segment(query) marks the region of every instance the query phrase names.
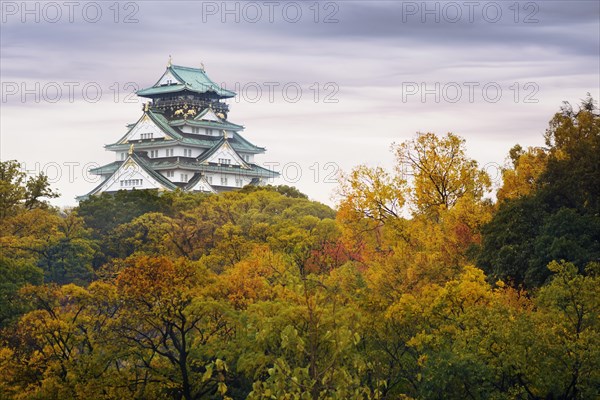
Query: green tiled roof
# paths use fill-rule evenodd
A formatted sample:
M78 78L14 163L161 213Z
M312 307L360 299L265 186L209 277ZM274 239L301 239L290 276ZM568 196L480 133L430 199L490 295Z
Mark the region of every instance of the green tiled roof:
M186 124L193 126L213 128L219 129L236 130L240 130L244 128L243 126L239 125L226 121L220 122L213 121L191 120L178 119L170 121L171 126L178 126L176 127L182 126Z
M90 173L97 175L102 175L111 174L113 173L119 168L123 161L115 161L113 162L100 167L94 168L89 170Z
M152 169L148 162L148 158L133 153L130 156L143 170L165 187L171 190L175 190L177 186L161 174ZM96 171L107 171L105 173L112 171L111 176L114 174L125 161L115 161L115 162L90 170L91 173L96 173ZM78 197L79 201L85 199L92 195L96 194L110 177L108 177L104 180L87 194L83 196Z
M161 174L155 171L151 166L151 160L145 157L142 157L134 153L131 156L147 173L158 181L166 187L173 190L178 187L168 179Z
M252 177L271 178L279 177L279 173L275 171L269 170L254 164L248 164L252 169L242 169L238 167L234 166L228 167L217 165L199 165L197 164L189 167L202 172L227 173L232 173L239 172L240 175Z
M208 166L207 160L213 155L224 145L230 146L232 147L230 142L223 136L220 141L212 148L207 151L203 153L196 159L198 163L202 163ZM239 168L246 169L251 168L249 164L233 149L237 156L241 160L242 164Z
M241 125L236 124L225 119L220 117L219 114L214 111L211 107L208 107L203 109L200 113L193 118L193 121L198 122L202 121L204 116L210 111L211 112L218 118L220 122L226 123L240 128L241 129L245 128Z
M208 77L203 69L172 65L166 68L172 74L182 83L158 86L156 84L152 87L137 91L137 96L148 97L163 94L180 92L186 90L193 92L202 94L211 92L223 98L228 98L235 97L235 92L230 91L223 89Z
M212 148L208 150L203 153L197 158L198 162L203 162L211 156L217 151L218 151L221 146L225 143L226 139L222 136L221 138Z
M220 141L221 137L216 137L209 139L207 136L201 137L195 134L184 134L172 126L179 126L183 125L184 120L176 120L169 122L162 114L149 110L145 112L150 118L155 123L167 134L177 141L182 144L210 148ZM256 154L264 152L265 148L257 146L248 141L234 130L243 127L238 125L232 124L228 126L213 122L215 128L227 129L233 131L233 139L230 143L234 150L252 153ZM129 129L116 143L106 145L105 148L111 150L128 150L130 143L119 143L124 140L137 123L136 121ZM133 142L139 148L151 148L164 146L165 142L163 139L155 139L152 141ZM189 120L186 122L192 122L192 125L209 124L209 121L197 121Z
M184 188L185 190L189 190L190 189L195 185L203 178L201 173L196 172L192 177L185 185ZM210 187L211 185L207 183Z
M144 113L136 123L130 124L128 126L128 130L114 145L118 144L126 138L134 127L139 123L146 114L148 115L150 119L166 133L172 137L177 140L182 139L182 135L176 130L169 126L167 119L162 115L158 113L149 110L144 112Z
M199 138L192 138L186 136L176 142L184 145L188 145L205 148L212 148L220 139L220 137L214 137L214 140ZM257 154L263 153L265 149L253 145L248 142L242 141L239 142L230 140L230 144L234 150L248 153ZM133 142L136 150L141 150L152 149L158 147L171 146L173 145L173 141L166 142L160 139L154 139L154 141L149 140L138 142ZM105 145L105 149L113 151L127 151L130 147L130 143L115 143L113 144Z
M170 126L168 121L162 114L154 112L149 110L147 112L151 118L163 131L167 133L176 139L182 138L181 134Z
M234 138L236 142L231 142L230 143L235 150L237 151L236 145L238 141L242 147L254 148L261 151L262 152L266 151L266 147L260 147L253 144L244 138L236 132L233 133L233 140Z
M273 178L279 176L279 173L259 166L255 164L248 163L249 169L243 169L236 165L227 166L212 164L203 164L192 158L175 157L152 159L134 154L134 159L150 174L158 180L168 182L173 185L170 181L161 174L155 171L162 170L167 170L177 168L186 169L199 172L228 173L238 173L243 176L266 178ZM111 169L117 170L124 161L117 161L89 171L92 173L99 170L108 172Z

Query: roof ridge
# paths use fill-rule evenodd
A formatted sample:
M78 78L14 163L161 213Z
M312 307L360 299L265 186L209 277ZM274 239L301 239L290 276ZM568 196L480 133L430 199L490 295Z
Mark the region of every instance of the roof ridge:
M152 110L148 110L147 112L152 120L159 125L160 128L166 133L173 137L173 135L175 140L180 140L184 137L172 127L169 123L168 119L161 113L156 113Z
M235 131L233 131L233 135L235 139L237 139L241 142L246 144L251 147L253 147L257 149L262 149L260 150L266 151L266 149L265 147L261 147L254 144L248 140L243 137L243 136L239 134Z
M203 68L198 68L185 66L172 64L170 67L173 68L178 68L192 70L197 70L202 72L205 73L205 70L201 69Z
M196 159L199 163L201 163L211 156L225 143L226 139L225 137L221 137L221 139L214 144L210 149L203 153L199 155Z
M153 170L146 162L143 157L133 152L130 156L137 164L141 166L143 170L155 179L166 186L172 189L176 188L176 185L158 172ZM146 158L151 159L146 156Z

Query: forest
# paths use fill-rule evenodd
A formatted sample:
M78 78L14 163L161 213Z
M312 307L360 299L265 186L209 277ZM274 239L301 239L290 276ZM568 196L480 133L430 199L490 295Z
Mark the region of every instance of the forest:
M390 145L395 159L395 169L359 165L340 176L335 209L311 200L297 189L285 185L252 187L216 195L175 192L125 191L92 197L69 210L50 206L51 199L58 196L44 175L26 176L17 160L0 162L0 399L188 400L209 399L595 399L600 397L600 116L595 101L589 96L574 107L565 102L540 137L541 147L514 146L507 155L496 191L487 172L467 154L467 142L456 134L417 133L409 140Z

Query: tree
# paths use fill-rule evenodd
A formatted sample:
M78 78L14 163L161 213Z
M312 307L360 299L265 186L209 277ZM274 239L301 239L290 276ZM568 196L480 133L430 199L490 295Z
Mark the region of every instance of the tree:
M371 168L361 165L353 169L348 176L342 176L339 194L343 198L339 209L346 213L354 213L354 216L348 215L348 219L371 219L380 225L390 218L400 218L405 201L406 182L400 177L392 176L380 167Z
M98 196L90 196L88 199L81 201L77 210L77 214L83 218L87 226L93 229L97 237L103 237L120 224L126 223L147 212L160 212L168 209L168 202L158 192L149 190L122 190L113 194L103 193Z
M25 174L20 169L20 164L15 161L0 162L0 219L3 219L12 213L16 206L20 204L25 199L27 195L25 184Z
M89 290L73 285L59 287L55 285L27 286L21 290L21 301L27 301L34 309L21 317L9 342L13 346L3 349L9 355L3 360L9 373L0 375L0 387L4 386L12 392L11 398L18 399L40 398L49 399L76 399L86 392L87 385L93 385L100 378L107 378L105 374L119 353L108 347L101 348L104 339L110 339L110 332L106 328L111 314L106 314L115 304L102 284L95 284ZM99 390L96 398L106 398ZM100 304L111 304L105 310Z
M226 306L212 300L201 291L213 280L208 271L199 269L198 265L181 259L174 262L164 257L137 256L123 261L122 269L116 281L117 293L125 303L116 328L124 342L136 349L141 354L148 372L163 383L162 390L175 399L195 400L214 394L224 396L227 389L225 382L228 370L226 364L218 357L224 344L233 337L234 326Z
M418 133L415 139L406 141L398 145L394 144L392 147L395 153L399 172L407 168L413 174L414 182L414 206L417 213L425 214L437 218L440 211L449 209L454 206L461 197L469 195L475 200L479 200L489 188L491 183L489 177L485 171L478 169L477 162L467 157L464 150L465 140L451 133L441 138L432 133Z
M9 215L13 215L20 207L25 209L44 208L49 204L42 198L54 198L58 197L58 193L54 192L50 187L47 177L42 173L37 176L26 179L26 174L21 169L21 165L16 161L13 160L9 161L0 161L0 222Z
M488 175L477 167L477 163L465 155L464 140L450 133L441 138L431 133L418 134L416 138L392 147L396 156L396 173L392 176L381 168L358 167L342 180L340 193L344 196L341 200L337 219L342 227L344 246L360 256L354 258L370 265L367 274L373 285L379 289L375 295L384 302L394 297L403 290L410 290L427 283L442 282L456 275L481 240L481 226L490 220L492 210L491 203L482 197L490 184ZM413 208L413 217L409 220L403 211L405 198Z
M582 101L578 111L574 111L569 103L565 103L560 112L556 113L550 122L545 137L546 143L550 150L547 168L540 177L541 183L541 189L539 195L543 197L545 202L555 210L565 207L578 209L579 213L599 215L600 211L600 189L598 183L600 179L600 114L595 102L588 93L588 97Z
M548 149L523 151L517 147L510 151L515 167L513 171L506 170L504 185L499 194L500 202L496 213L490 222L483 230L483 244L477 257L478 264L494 278L506 279L517 285L523 284L528 287L541 286L552 273L546 267L549 261L563 259L573 263L582 271L587 263L600 258L600 234L598 217L600 213L600 192L598 188L600 179L600 116L593 100L589 96L581 105L576 113L568 103L551 119L546 135Z
M247 185L239 191L245 193L250 193L261 190L272 191L279 193L287 197L293 198L297 198L308 199L307 195L301 192L296 188L292 186L284 185L275 185L277 186L269 185L260 186L252 185Z
M548 154L546 149L529 147L525 152L519 145L515 145L509 152L510 157L512 161L512 168L506 168L502 170L503 186L497 191L497 197L498 201L513 199L529 195L538 189L540 175L545 171L548 159Z
M534 344L533 352L537 355L541 372L533 389L542 398L581 399L598 398L600 394L600 311L600 300L597 295L600 284L600 263L592 263L588 265L584 274L580 274L577 267L570 263L553 261L548 266L555 274L549 284L541 289L536 299L538 310L535 316L537 339ZM553 379L543 379L551 374Z
M358 347L361 340L358 330L360 317L345 300L339 284L334 277L321 279L314 275L299 276L295 274L287 276L290 280L277 300L251 305L248 309L246 348L237 366L255 379L248 399L286 398L317 399L366 399L375 398L378 389L372 390L361 382L361 375L367 371L366 361L359 356Z
M85 227L83 219L71 211L67 211L58 221L56 234L49 238L42 248L38 250L40 257L38 265L44 272L46 282L52 282L62 284L73 283L84 285L91 281L93 270L92 263L94 255L98 250L97 242L91 238L91 230Z
M544 205L537 199L529 196L509 201L500 204L491 221L482 228L483 237L482 243L477 255L477 263L493 280L500 279L516 286L523 285L527 287L533 287L541 285L550 273L543 265L532 265L532 261L535 257L535 239L539 234L541 227L540 221L544 221L547 215Z
M43 283L43 271L28 260L22 259L13 259L0 256L0 275L3 279L0 283L0 329L4 327L22 313L27 310L27 305L20 301L18 294L19 289L27 284L36 285Z

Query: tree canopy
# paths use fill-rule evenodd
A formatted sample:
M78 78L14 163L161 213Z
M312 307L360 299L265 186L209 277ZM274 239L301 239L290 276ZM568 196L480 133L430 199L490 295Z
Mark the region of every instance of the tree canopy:
M468 154L466 142L456 134L417 133L416 137L391 147L396 159L395 169L360 165L341 176L336 210L308 198L296 188L285 186L250 187L217 195L181 192L125 191L92 197L70 210L58 210L45 202L56 194L42 175L27 179L16 162L2 162L0 179L0 399L100 400L299 399L315 400L436 399L591 399L600 397L600 217L598 201L599 115L593 99L587 98L576 112L567 104L551 119L544 147L510 149L495 202L488 176Z

